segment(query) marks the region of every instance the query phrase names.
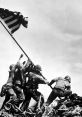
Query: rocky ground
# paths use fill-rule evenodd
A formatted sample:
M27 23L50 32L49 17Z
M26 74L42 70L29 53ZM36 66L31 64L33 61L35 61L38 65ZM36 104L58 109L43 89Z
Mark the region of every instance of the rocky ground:
M58 99L54 100L52 104L48 106L47 106L44 104L46 106L42 107L41 112L39 109L37 113L25 112L19 112L18 110L10 109L13 111L8 110L7 111L5 107L5 109L0 111L0 116L3 117L82 117L82 97L81 97L76 94L72 94L72 95L66 98L60 99Z
M76 94L72 94L71 96L66 99L56 100L55 102L57 103L55 104L52 103L49 107L46 107L46 109L43 115L41 116L44 117L82 117L82 97L81 97Z

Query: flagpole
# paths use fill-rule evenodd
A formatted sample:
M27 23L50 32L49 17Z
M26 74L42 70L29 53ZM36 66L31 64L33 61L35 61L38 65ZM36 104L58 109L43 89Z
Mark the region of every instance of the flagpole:
M26 53L16 40L6 27L2 22L0 19L0 22L2 25L6 30L11 37L18 46L22 51L25 55L32 63L34 66L34 64ZM45 79L46 79L42 74L40 75Z
M22 51L28 59L30 59L31 62L31 59L29 57L23 49L19 44L14 37L9 31L6 27L2 22L1 19L0 21L2 25L6 30L11 37L18 46Z

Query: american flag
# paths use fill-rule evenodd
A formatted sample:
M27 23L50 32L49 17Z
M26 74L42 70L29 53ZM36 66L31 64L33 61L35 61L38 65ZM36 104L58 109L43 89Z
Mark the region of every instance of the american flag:
M27 28L28 22L25 18L26 17L22 17L24 16L19 12L14 12L7 9L0 8L0 18L3 20L10 30L11 33L13 33L20 28L21 24L22 25L26 28Z

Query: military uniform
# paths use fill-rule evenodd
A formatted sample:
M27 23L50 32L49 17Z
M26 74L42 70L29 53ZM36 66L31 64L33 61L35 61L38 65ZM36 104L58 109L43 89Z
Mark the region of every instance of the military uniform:
M4 92L8 95L10 95L10 100L7 99L7 100L5 98L5 103L2 103L5 105L8 100L8 104L9 103L13 102L12 101L12 100L17 101L19 102L23 100L24 96L23 95L22 84L23 80L22 73L21 74L22 69L20 67L18 62L16 65L12 64L13 65L10 65L9 77L6 84L3 86ZM3 90L2 93L3 95ZM7 96L5 97L7 98Z
M30 72L28 78L28 80L24 89L25 99L21 109L24 111L24 109L25 111L27 107L28 109L29 103L32 97L38 104L41 94L42 95L39 91L37 91L39 83L40 84L45 84L48 82L39 75L32 72Z
M67 96L71 94L71 90L70 81L65 78L58 77L57 79L53 79L49 84L51 86L55 81L56 83L56 84L49 96L46 103L48 106L51 102L52 103L53 100L57 97L63 97Z

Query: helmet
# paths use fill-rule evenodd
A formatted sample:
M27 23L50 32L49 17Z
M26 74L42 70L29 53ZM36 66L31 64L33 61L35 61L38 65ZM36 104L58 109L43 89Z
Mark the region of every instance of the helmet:
M36 70L41 71L42 71L41 66L40 65L36 65L35 68Z
M64 79L69 81L70 83L71 81L70 75L69 77L67 74L67 77L66 75Z

